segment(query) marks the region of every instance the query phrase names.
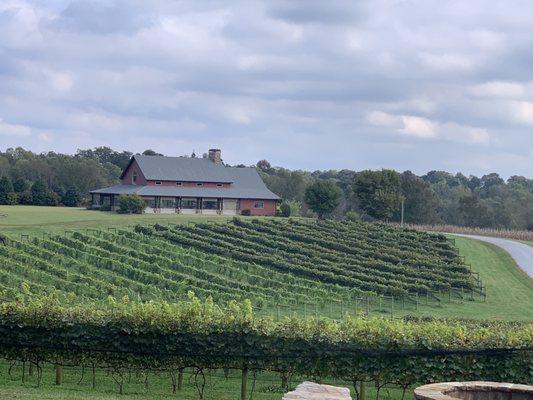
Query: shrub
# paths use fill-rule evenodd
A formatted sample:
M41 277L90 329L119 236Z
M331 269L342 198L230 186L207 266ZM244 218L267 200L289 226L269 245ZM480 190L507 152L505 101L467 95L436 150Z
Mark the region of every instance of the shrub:
M360 215L357 212L353 211L348 211L345 215L344 219L352 222L360 221L361 219Z
M7 194L6 199L6 204L9 205L14 205L18 204L18 194L14 192L11 192Z
M289 203L285 201L281 203L280 208L280 215L283 217L290 217L291 215L291 208Z
M119 197L119 208L118 212L124 214L142 214L146 208L146 204L144 200L141 196L135 195L123 195Z
M105 205L101 205L98 210L101 211L111 211L111 205L109 204L103 204Z
M305 191L305 201L308 206L312 210L318 215L319 219L323 219L325 215L331 214L339 204L341 195L341 191L334 181L319 180L308 186Z
M245 209L241 211L241 215L246 216L250 216L251 214L251 210L247 209Z
M75 207L79 204L80 200L80 197L78 191L76 187L70 187L65 193L62 197L62 202L65 206L70 207Z

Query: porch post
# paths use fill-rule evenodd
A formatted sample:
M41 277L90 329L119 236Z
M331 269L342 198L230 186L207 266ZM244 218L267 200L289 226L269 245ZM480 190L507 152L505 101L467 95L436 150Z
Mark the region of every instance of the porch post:
M202 198L200 197L198 198L197 199L197 213L202 213Z

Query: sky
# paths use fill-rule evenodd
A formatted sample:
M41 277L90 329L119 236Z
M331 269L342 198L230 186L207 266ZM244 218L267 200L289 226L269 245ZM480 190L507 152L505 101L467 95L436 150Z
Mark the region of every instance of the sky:
M521 174L533 178L533 2L514 0L469 1L416 0L329 1L316 0L258 1L68 0L0 0L0 150L20 146L35 151L75 152L80 149L104 146L137 152L150 148L167 155L200 154L213 147L220 148L225 162L251 164L263 159L290 169L372 169L390 168L422 174L433 169L479 175L496 172L505 177Z

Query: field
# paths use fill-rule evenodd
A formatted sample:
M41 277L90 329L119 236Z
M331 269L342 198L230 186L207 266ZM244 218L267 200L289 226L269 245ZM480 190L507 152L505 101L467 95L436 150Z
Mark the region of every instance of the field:
M187 329L234 331L231 321L252 325L257 332L285 332L283 341L294 334L307 338L315 335L304 331L317 329L324 343L335 338L348 322L357 326L362 315L378 316L366 326L373 335L355 335L353 340L376 335L374 346L398 346L397 339L389 336L389 332L401 332L407 346L416 346L410 340L435 348L453 349L457 326L429 326L420 332L421 337L408 339L416 326L409 328L394 324L399 316L489 319L496 321L522 321L514 325L488 325L495 336L491 340L477 325L468 323L461 328L461 335L472 336L467 346L477 346L486 339L486 346L527 346L528 328L517 338L513 336L528 321L533 321L533 281L517 267L509 255L495 246L474 240L400 230L386 225L271 218L256 219L169 215L126 216L80 209L0 206L0 232L9 238L5 246L0 245L0 288L4 301L30 301L28 311L23 307L20 322L12 321L13 312L0 311L0 329L12 323L18 327L35 324L47 326L51 333L59 323L71 327L88 322L92 309L76 313L60 307L101 307L118 326L133 318L144 320L152 318L154 328L161 323L163 335L167 326L186 323ZM81 358L71 354L39 354L30 348L22 352L9 350L3 357L20 361L0 363L0 398L107 400L117 398L117 370L120 372L125 399L199 399L194 379L199 370L195 367L185 368L183 389L172 395L169 372L160 361L110 359L84 351ZM241 388L241 362L229 357L226 364L202 359L187 365L205 363L202 372L206 378L205 399L235 399ZM376 398L376 381L383 385L380 399L402 399L402 385L410 391L415 384L410 372L381 363L378 369L403 379L389 381L376 375L371 358L363 363L360 379L366 380L367 398ZM253 399L268 400L281 398L280 373L271 371L280 367L268 365L258 367ZM195 309L173 311L171 304L189 298L192 290L205 311L211 305L201 303L210 297L223 307L211 316L201 317ZM30 377L23 360L44 360L39 388L35 371ZM324 382L352 387L352 378L330 376L321 369ZM61 387L54 385L54 359L64 362ZM163 302L160 308L141 310L134 308L137 300ZM316 329L296 318L329 317L331 322L318 322ZM92 389L87 364L91 359L99 365L95 372L96 389ZM240 309L243 299L251 299L254 317L249 322L246 307ZM31 300L35 296L51 296L34 310ZM295 372L292 385L310 377ZM518 370L523 371L523 361L504 358L501 363L518 362ZM141 331L152 324L140 323L134 332ZM187 315L178 321L171 322L175 315ZM460 363L453 368L470 368ZM230 367L226 375L221 366ZM193 327L205 323L207 328ZM42 334L31 342L42 340ZM190 318L199 320L191 325Z
M220 299L252 297L257 307L275 316L294 314L321 315L339 318L343 312L403 315L407 314L473 318L488 318L508 320L533 320L532 280L519 270L508 255L496 247L478 241L461 238L454 239L460 255L482 281L487 294L485 301L479 293L473 292L473 302L466 287L461 300L459 288L444 289L432 287L429 298L425 293L428 282L434 286L432 271L417 271L413 280L407 276L398 281L393 258L382 262L392 273L385 271L367 278L366 261L357 254L345 254L342 246L335 252L321 254L308 244L301 244L296 239L308 240L309 226L305 220L293 223L293 231L299 230L304 235L291 241L288 229L272 231L276 226L275 220L261 219L260 228L271 232L258 232L250 219L240 228L226 218L214 217L167 215L126 215L56 207L0 206L0 227L1 231L14 239L19 247L28 247L27 251L11 255L12 249L3 248L5 265L0 271L6 295L13 296L24 281L28 283L32 291L50 292L51 288L93 299L107 296L170 300L183 298L190 289L200 296L210 295ZM327 282L331 277L324 273L316 279L303 274L310 272L304 269L288 274L279 269L310 265L309 260L324 266L334 267L340 256L364 265L345 278L351 288L338 281ZM340 239L329 240L335 235L322 226L322 234L315 237L330 244L334 241L360 247L366 244L345 233ZM151 238L133 233L133 225L138 223L148 227L158 222L166 229L170 224L172 231L159 231ZM100 257L112 257L118 251L115 270L99 267ZM153 273L132 279L127 269L134 260L139 270ZM268 246L280 247L276 255L269 256L266 265L256 262L268 252ZM239 242L246 253L229 255L222 254ZM33 257L40 258L41 269L30 268ZM372 286L358 288L356 284L361 276ZM203 239L192 243L175 243L179 240L190 240L194 237ZM402 299L401 292L406 284L409 294ZM172 269L173 261L182 265L181 270ZM146 253L162 256L154 262ZM392 284L393 297L383 283ZM386 290L375 297L375 287ZM267 242L278 237L285 238L282 242ZM132 251L132 246L139 252L127 255L124 250ZM390 258L392 250L380 251ZM217 248L204 248L208 243L212 246L218 242ZM205 242L206 234L216 238ZM419 292L417 308L414 292ZM458 266L464 261L452 258ZM21 241L21 233L30 237ZM335 270L335 279L343 276ZM422 253L426 250L418 250L409 254ZM10 259L19 263L6 263ZM242 258L250 257L253 262Z
M121 227L137 223L170 222L182 223L190 221L207 220L222 221L228 219L223 216L186 215L168 214L123 215L112 212L105 212L89 210L82 208L52 207L26 206L0 206L0 231L9 235L55 233L62 233L66 230L92 228Z

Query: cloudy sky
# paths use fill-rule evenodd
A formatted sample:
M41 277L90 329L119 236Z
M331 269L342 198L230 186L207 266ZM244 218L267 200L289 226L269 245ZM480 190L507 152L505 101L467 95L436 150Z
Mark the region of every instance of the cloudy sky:
M495 171L506 177L515 174L533 176L533 5L531 1L464 0L282 1L203 1L123 0L111 1L49 0L0 0L0 149L21 146L38 152L51 150L72 153L77 149L104 145L136 152L151 148L171 156L204 151L210 147L221 147L226 162L249 164L266 157L274 165L305 169L341 169L392 168L422 173L436 169L480 175Z

